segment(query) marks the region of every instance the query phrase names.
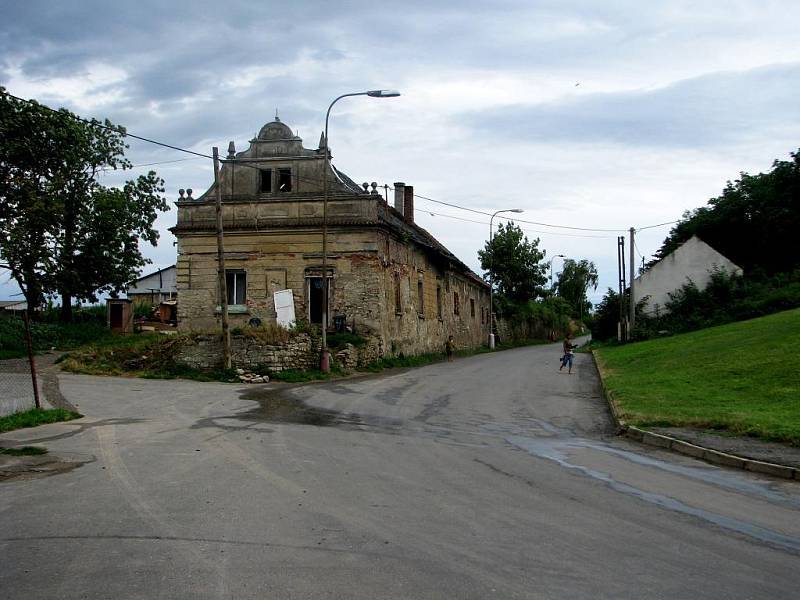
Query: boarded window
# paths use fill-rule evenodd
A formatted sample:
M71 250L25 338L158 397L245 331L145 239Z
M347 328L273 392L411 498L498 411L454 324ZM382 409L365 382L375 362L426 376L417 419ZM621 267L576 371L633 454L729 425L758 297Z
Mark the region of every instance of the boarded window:
M242 305L246 304L246 275L245 271L239 270L226 270L227 301L229 305Z
M470 298L470 315L473 319L475 316L475 306L474 299L472 298Z
M260 172L260 189L259 187L261 193L272 193L272 169L261 169Z
M459 297L458 292L453 291L453 311L454 315L459 315L460 313Z
M441 320L443 315L442 312L442 290L441 285L437 285L436 295L437 309L437 317Z
M291 169L287 168L278 169L278 192L292 192L292 180Z

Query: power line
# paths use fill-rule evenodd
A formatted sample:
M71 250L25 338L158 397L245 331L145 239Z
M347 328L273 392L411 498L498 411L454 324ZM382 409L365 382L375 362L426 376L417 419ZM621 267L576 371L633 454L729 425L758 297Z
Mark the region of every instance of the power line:
M673 220L675 221L666 222L637 228L637 231L640 231L653 228L674 224L680 222L680 220Z
M549 235L584 238L610 239L614 236L600 236L575 234L554 232L537 230L526 228L520 228L523 232L536 233L545 235ZM479 224L484 226L488 226L489 222L480 221L441 213L437 213L425 210L419 211L432 215L430 216L448 218L461 221Z
M90 120L77 116L70 112L66 111L57 110L40 103L22 98L6 92L8 96L17 100L33 105L38 106L56 114L68 117L99 128L114 132L123 136L132 138L178 151L214 160L212 156L204 154L141 136L133 134L121 129L105 125L96 120Z
M96 120L89 120L78 116L68 111L57 110L43 104L16 96L6 91L6 95L22 102L40 107L53 113L71 118L89 125L117 133L117 134L199 157L213 160L213 156L197 152L191 150L133 134L122 129L105 125ZM522 219L512 219L517 222L553 228L579 231L617 233L626 231L626 228L612 229L588 228L581 227L558 225ZM493 216L491 213L435 199L418 194L414 194L415 198L486 216ZM153 162L148 164L133 165L129 168L173 163L191 159L179 159L172 161ZM639 231L680 222L677 220L638 228ZM237 163L244 166L258 169L258 166L245 163ZM298 180L316 183L319 181L298 177ZM237 159L228 159L220 161L233 163ZM395 190L390 186L384 186L388 189ZM595 236L599 237L611 237L609 236Z

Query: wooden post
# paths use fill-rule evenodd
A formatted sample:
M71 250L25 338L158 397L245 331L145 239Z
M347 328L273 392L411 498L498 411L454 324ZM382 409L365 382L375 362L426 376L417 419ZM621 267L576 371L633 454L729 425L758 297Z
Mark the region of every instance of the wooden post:
M232 365L231 358L231 344L229 327L227 293L224 252L223 227L221 188L219 169L219 156L217 147L213 147L214 175L216 198L216 218L218 261L218 283L220 299L222 328L223 362L224 369L230 369Z
M39 394L35 362L33 348L32 339L30 331L30 321L28 312L30 308L26 307L24 314L25 334L33 388L35 407L38 409L42 409Z

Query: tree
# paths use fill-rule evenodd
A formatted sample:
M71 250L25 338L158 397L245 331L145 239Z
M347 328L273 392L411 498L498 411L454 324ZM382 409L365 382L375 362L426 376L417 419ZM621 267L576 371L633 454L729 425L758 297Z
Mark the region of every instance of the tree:
M544 287L547 281L546 272L547 264L541 262L546 254L538 249L539 239L529 241L520 228L510 221L506 226L501 223L491 241L487 241L484 249L478 251L481 266L486 272L484 279L495 286L496 291L514 301L526 301L544 295Z
M594 263L585 259L578 261L571 259L566 259L556 285L558 295L566 300L572 308L573 314L583 318L583 314L592 306L587 297L586 293L589 287L596 290L598 283L598 273Z
M126 183L120 188L110 188L99 183L98 175L105 170L128 169L131 165L125 157L124 129L109 122L85 121L64 109L54 111L35 103L16 99L0 88L0 207L0 254L32 309L41 305L45 295L60 294L62 302L61 319L71 321L73 300L96 301L99 293L115 293L123 290L149 260L142 256L138 246L140 239L155 245L160 235L152 226L159 212L168 210L163 194L163 181L152 171Z

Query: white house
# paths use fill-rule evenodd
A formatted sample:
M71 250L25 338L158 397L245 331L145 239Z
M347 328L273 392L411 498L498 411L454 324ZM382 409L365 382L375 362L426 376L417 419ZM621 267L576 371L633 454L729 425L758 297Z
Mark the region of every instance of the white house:
M135 303L159 304L161 301L173 299L177 296L176 273L176 266L172 265L144 276L132 282L127 289L127 297Z
M704 289L710 281L712 273L717 270L723 270L731 274L742 275L741 268L696 236L692 237L667 256L636 278L634 284L634 300L637 304L643 297L649 297L644 308L645 313L651 315L663 313L665 304L669 301L669 295L691 280L700 290Z

